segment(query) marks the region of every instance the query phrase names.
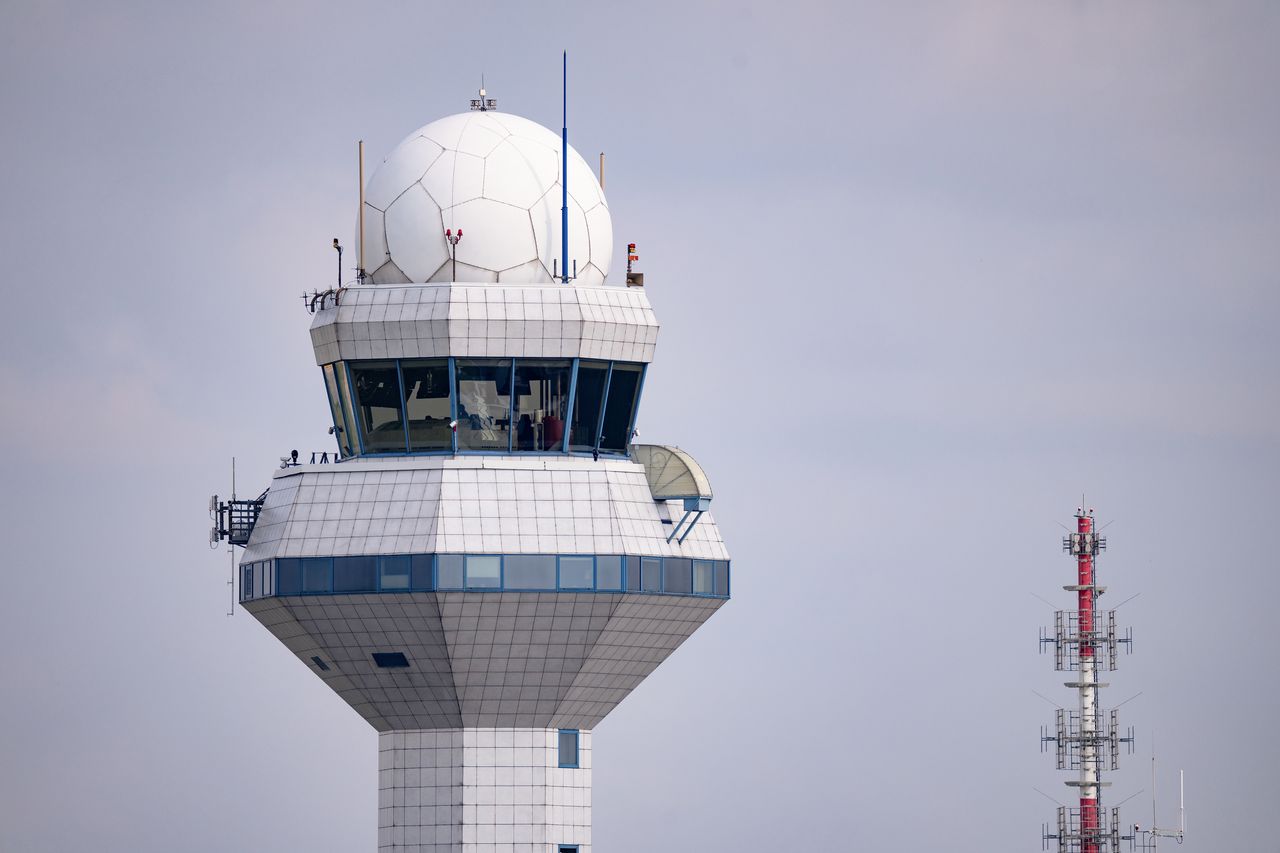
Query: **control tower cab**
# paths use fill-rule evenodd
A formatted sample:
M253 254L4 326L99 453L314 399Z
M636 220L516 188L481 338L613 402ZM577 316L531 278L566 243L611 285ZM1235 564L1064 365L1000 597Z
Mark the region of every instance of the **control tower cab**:
M380 734L379 850L510 853L591 851L591 729L730 598L730 558L709 508L712 496L707 476L688 454L673 447L632 444L648 364L653 361L658 325L643 288L607 284L614 249L610 213L600 184L579 155L538 124L490 108L440 119L417 130L392 151L363 189L359 278L312 298L311 338L329 404L337 450L329 464L284 464L260 500L216 503L219 536L245 546L240 565L240 601L247 610Z

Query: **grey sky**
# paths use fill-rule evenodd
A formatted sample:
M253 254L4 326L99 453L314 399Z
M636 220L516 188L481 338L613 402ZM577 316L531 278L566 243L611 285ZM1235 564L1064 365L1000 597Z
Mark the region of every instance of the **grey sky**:
M0 604L0 850L372 851L376 838L375 733L245 613L226 619L228 555L205 550L207 494L227 491L229 457L238 455L241 492L259 492L282 452L328 448L326 401L297 295L333 278L332 236L350 244L355 215L354 140L364 137L372 166L411 129L465 106L483 71L502 108L558 128L559 48L571 51L571 141L588 158L607 151L607 190L619 244L634 239L663 331L639 418L643 439L688 448L713 477L716 515L735 559L735 599L597 729L593 832L599 850L1031 850L1054 807L1031 788L1070 798L1036 739L1053 710L1030 691L1073 701L1034 640L1053 615L1031 592L1067 608L1072 566L1057 544L1083 489L1109 529L1101 576L1138 635L1106 698L1139 733L1139 747L1108 792L1112 804L1146 786L1152 733L1157 737L1165 818L1173 814L1176 768L1186 767L1193 851L1276 849L1272 810L1280 796L1274 534L1280 461L1280 102L1280 8L1268 3L746 4L228 4L4 3L0 38L0 250L6 266L0 392L10 448L0 464L5 591ZM1149 793L1128 804L1127 820L1149 821Z

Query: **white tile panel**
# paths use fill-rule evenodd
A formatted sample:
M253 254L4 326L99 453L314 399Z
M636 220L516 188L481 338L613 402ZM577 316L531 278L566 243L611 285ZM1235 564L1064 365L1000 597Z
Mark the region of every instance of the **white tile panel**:
M651 362L659 327L643 289L525 284L445 284L431 285L365 285L343 290L340 304L317 311L310 330L318 365L342 359L382 357L403 358L454 355L468 357L582 357ZM421 259L424 268L440 258L442 277L450 278L442 242L439 255Z
M545 853L560 844L575 844L584 853L591 851L591 731L579 733L579 768L558 768L556 729L459 728L386 732L379 737L379 850L395 850L410 853Z
M413 281L427 281L448 258L440 207L419 182L415 183L391 203L384 215L387 246L400 270ZM365 285L355 290L382 290L380 285ZM400 288L386 287L388 299L378 301L384 305L390 300L391 292Z
M672 527L662 519L678 520L684 512L680 502L668 502L664 510L651 496L642 466L628 460L538 456L427 456L378 459L355 459L331 465L306 465L277 472L243 561L321 554L331 556L397 553L591 553L729 559L713 515L706 511L683 543L666 541Z

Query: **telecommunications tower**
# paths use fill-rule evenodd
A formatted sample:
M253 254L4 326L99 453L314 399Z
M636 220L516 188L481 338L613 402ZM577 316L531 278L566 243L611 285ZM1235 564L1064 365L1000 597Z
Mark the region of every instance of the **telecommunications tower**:
M213 501L214 540L245 546L239 566L242 607L380 734L378 850L412 853L590 853L592 729L729 599L729 554L708 509L713 494L702 467L678 447L634 444L636 416L659 328L638 273L609 287L614 233L602 186L562 133L498 110L482 90L471 111L438 119L411 133L361 188L356 267L350 281L306 297L315 362L322 375L337 450L302 459L293 451L257 500Z
M1115 610L1098 610L1097 601L1106 589L1097 583L1096 558L1106 548L1106 539L1095 530L1094 510L1081 507L1076 512L1076 531L1063 538L1063 550L1077 559L1077 581L1062 588L1076 594L1076 609L1056 611L1053 635L1041 631L1041 650L1053 646L1055 670L1076 672L1076 680L1064 684L1078 692L1077 710L1058 709L1054 730L1041 730L1042 751L1052 743L1058 770L1075 771L1076 777L1064 783L1078 791L1078 806L1059 807L1055 829L1046 825L1042 831L1044 849L1056 849L1060 853L1119 853L1121 840L1134 840L1131 834L1122 834L1118 808L1104 809L1101 791L1111 783L1103 781L1103 774L1117 769L1120 743L1133 745L1132 731L1120 736L1117 710L1103 710L1099 693L1108 685L1099 679L1100 672L1116 670L1119 645L1131 646L1132 636L1117 637Z

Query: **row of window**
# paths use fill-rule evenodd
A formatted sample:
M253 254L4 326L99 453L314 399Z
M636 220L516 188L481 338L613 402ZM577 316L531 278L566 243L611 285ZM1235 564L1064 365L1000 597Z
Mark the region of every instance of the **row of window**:
M322 368L341 455L460 452L627 453L644 372L644 364L576 359L466 359L452 358L334 362Z
M411 555L283 558L241 564L241 601L265 596L450 590L563 591L642 592L720 597L729 597L729 561L692 560L687 558L604 555L495 555L417 554Z

